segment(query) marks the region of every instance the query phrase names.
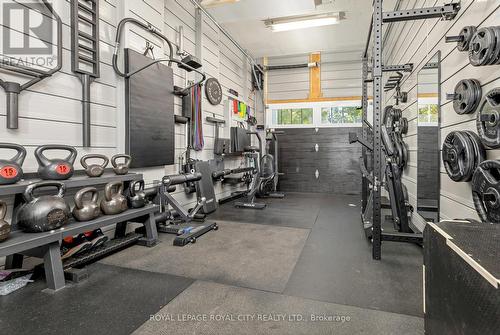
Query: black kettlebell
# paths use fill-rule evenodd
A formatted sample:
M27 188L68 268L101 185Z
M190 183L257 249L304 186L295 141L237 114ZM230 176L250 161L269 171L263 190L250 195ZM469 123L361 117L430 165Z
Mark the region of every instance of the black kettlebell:
M17 224L24 232L33 233L44 232L56 229L61 227L68 223L71 216L71 211L69 206L64 199L65 187L64 183L53 181L41 182L30 184L26 189L23 195L25 202L20 208L17 215ZM33 197L34 190L43 187L55 187L59 190L57 195L44 195L37 197Z
M130 155L122 154L116 154L118 155L114 155L111 159L111 163L113 167L115 174L120 175L124 175L128 173L129 172L129 168L131 164L132 159ZM117 160L121 158L125 159L123 163L118 163Z
M109 160L106 156L98 154L89 154L84 156L83 156L80 161L80 162L86 173L89 177L100 177L104 173L105 169L109 162ZM87 164L87 160L89 160L90 159L99 159L103 161L101 165L97 164Z
M22 179L23 175L22 165L26 157L26 151L23 146L11 143L0 143L0 148L11 149L16 150L17 154L13 158L9 159L0 159L0 185L14 184L15 183Z
M107 215L115 215L123 212L128 209L127 200L123 193L124 187L122 182L111 182L106 184L104 192L104 199L101 200L100 206L103 213Z
M7 205L4 201L0 201L0 242L5 241L8 237L10 233L11 229L11 227L9 223L5 220L5 218L7 211Z
M72 211L73 215L76 220L81 222L90 221L97 218L101 213L99 204L98 200L99 194L95 187L87 187L80 190L75 194L74 198L75 206ZM90 199L86 200L84 198L87 193L91 195Z
M133 181L130 185L128 192L127 201L128 199L128 206L131 208L141 208L145 206L147 201L146 199L146 195L144 191L145 185L144 180L136 180L138 181Z
M45 145L38 147L35 151L35 157L37 160L39 165L38 172L40 178L47 180L65 180L71 178L74 172L73 164L77 156L77 151L74 147L65 145ZM43 153L48 150L64 150L71 153L66 158L62 159L57 158L55 159L48 159Z

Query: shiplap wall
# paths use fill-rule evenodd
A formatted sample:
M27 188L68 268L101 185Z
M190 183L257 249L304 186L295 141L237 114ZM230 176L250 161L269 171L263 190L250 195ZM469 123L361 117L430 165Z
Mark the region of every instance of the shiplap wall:
M401 90L410 92L408 103L400 105L404 116L409 119L409 131L405 139L410 148L410 159L407 167L404 172L404 181L409 191L411 203L416 206L417 172L417 140L416 127L417 105L417 75L421 68L439 51L441 52L441 139L440 145L449 132L456 130L472 130L476 132L476 114L459 115L454 112L451 102L444 100L446 93L451 93L459 80L467 78L475 78L481 82L484 95L490 89L500 86L500 66L494 66L474 67L469 64L467 53L459 52L455 43L445 43L445 36L457 35L463 26L472 25L480 27L500 24L500 1L496 0L479 1L467 0L461 0L462 8L455 19L451 21L441 21L437 19L432 19L397 23L388 38L384 52L384 64L393 64L414 63L414 71L410 74L405 75ZM446 174L441 163L440 215L442 219L463 218L478 218L472 200L470 183L455 183ZM447 1L425 0L410 0L403 3L403 8L417 8L441 5ZM498 159L500 154L499 150L488 150L488 159ZM386 104L394 104L393 92L386 96Z
M321 84L323 97L348 97L361 95L361 57L362 49L339 52L321 52ZM309 93L309 68L302 69L278 70L268 72L268 79L267 83L268 95L268 100L308 99ZM268 65L287 65L309 63L309 54L303 54L297 55L273 57L268 58Z
M71 71L70 10L70 0L53 1L55 10L63 20L63 70L38 83L19 96L19 130L9 130L5 129L6 119L5 93L0 89L0 141L20 143L27 148L28 155L23 167L25 172L36 172L37 165L33 152L37 146L44 144L68 144L76 147L80 157L87 153L98 153L111 156L124 150L125 128L125 112L124 79L117 76L114 72L111 61L117 24L123 17L132 17L151 24L176 44L178 27L183 25L185 36L185 51L196 55L195 7L187 0L100 0L100 57L101 77L92 84L92 148L83 148L81 144L82 131L81 118L81 82ZM201 57L204 71L211 77L219 78L223 87L224 100L228 98L227 89L235 89L250 106L254 107L254 94L251 90L250 67L246 58L208 18L202 15L201 34ZM146 41L154 44L156 58L167 55L168 49L160 40L137 27L128 25L123 37L122 44L143 53ZM207 115L224 118L223 105L211 106L204 96L203 102L205 150L194 152L191 157L206 160L213 158L214 126L204 120ZM156 168L138 169L133 172L143 173L147 184L160 179L166 174L178 172L176 165ZM184 125L176 125L175 137L176 159L185 151ZM174 84L183 87L186 73L174 65ZM180 189L175 196L182 203L187 205L196 200L193 196L187 196ZM216 186L216 194L222 198L235 188L221 186L219 182ZM234 167L244 163L241 158L226 159L226 167ZM181 114L181 98L175 98L175 114ZM0 78L20 80L16 76L0 73ZM13 197L3 198L12 206ZM2 156L10 157L11 152L2 152ZM1 29L11 29L0 22ZM1 3L10 2L25 2L12 0L5 0ZM76 169L82 169L77 158ZM16 31L17 35L22 38L22 31ZM192 74L188 74L188 79L193 79ZM11 207L8 214L8 221L11 215Z

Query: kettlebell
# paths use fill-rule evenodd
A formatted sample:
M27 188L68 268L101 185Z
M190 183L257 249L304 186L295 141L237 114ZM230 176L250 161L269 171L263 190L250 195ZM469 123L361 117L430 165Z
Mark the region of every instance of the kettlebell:
M23 146L11 143L0 143L0 148L11 149L16 150L17 154L13 158L9 159L0 159L0 185L14 184L15 183L22 179L23 175L22 165L26 157L26 151Z
M81 222L90 221L97 218L101 213L98 200L99 194L95 187L87 187L80 190L75 194L74 198L75 206L73 209L73 215L76 220ZM89 193L92 197L88 200L84 200L84 196Z
M104 214L109 215L115 215L123 212L128 209L126 197L123 195L123 191L124 187L122 182L111 182L105 185L104 195L105 197L101 202L100 207Z
M65 180L71 178L74 172L73 164L77 156L77 151L74 147L65 145L45 145L38 147L35 151L35 157L37 160L39 165L38 172L40 178L47 180ZM65 150L71 153L64 159L48 159L43 153L48 150Z
M113 167L115 174L120 175L124 175L128 173L130 165L132 160L131 156L124 154L116 154L118 155L114 155L111 159L111 163ZM125 158L123 163L118 163L117 160L121 158Z
M128 199L128 206L131 208L141 208L145 206L147 201L146 200L146 195L144 191L144 189L145 185L144 180L136 180L138 181L133 181L130 185L128 192L127 201Z
M85 170L86 174L90 177L100 177L104 173L105 169L109 162L109 160L106 156L98 154L90 154L83 156L80 161L81 164ZM103 160L103 161L101 165L95 164L87 164L87 160L89 160L90 159L99 159Z
M68 223L71 216L71 211L69 206L63 198L66 190L64 183L54 181L41 182L30 184L26 189L23 195L25 202L20 208L17 215L17 224L24 232L33 233L44 232L56 229L61 227ZM36 198L33 194L34 190L43 187L57 187L58 191L58 195L43 195Z
M9 234L11 230L11 226L5 221L5 217L7 212L7 205L4 201L0 201L0 242L5 241L8 237Z

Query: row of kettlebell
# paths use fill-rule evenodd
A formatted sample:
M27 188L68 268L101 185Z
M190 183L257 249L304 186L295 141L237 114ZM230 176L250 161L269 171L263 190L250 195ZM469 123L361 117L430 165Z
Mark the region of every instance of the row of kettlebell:
M17 216L17 224L19 228L28 233L35 233L44 232L60 228L68 223L72 216L78 221L82 222L97 219L101 214L110 215L120 214L130 208L140 208L146 206L147 200L144 190L144 180L133 181L125 195L123 182L113 182L106 184L103 199L99 202L99 194L96 188L90 187L82 189L75 194L74 199L75 206L72 211L64 198L66 187L62 182L52 181L35 183L28 186L23 195L25 202L19 209ZM0 241L5 240L10 232L10 226L5 220L7 207L5 202L0 201ZM36 198L33 194L35 190L43 187L56 187L58 192L56 195L43 195Z
M38 174L41 179L48 180L65 180L71 178L74 172L74 163L77 156L77 151L74 147L65 145L42 145L36 149L34 155L39 165ZM10 143L0 143L0 149L12 149L17 151L16 155L10 159L0 159L0 185L14 184L23 178L23 173L22 166L26 157L26 149L21 145ZM110 160L106 156L97 154L90 154L82 157L80 161L85 170L86 174L90 177L100 177L103 173ZM132 160L129 155L121 154L111 157L111 162L115 174L120 175L127 174ZM48 159L43 153L48 150L63 150L71 153L65 158ZM102 160L102 164L88 164L89 159L98 159ZM123 162L118 162L119 159L123 159Z

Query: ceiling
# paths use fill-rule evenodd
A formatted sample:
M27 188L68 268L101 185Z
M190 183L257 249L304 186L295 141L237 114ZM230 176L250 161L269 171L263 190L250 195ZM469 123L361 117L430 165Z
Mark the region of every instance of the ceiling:
M332 4L324 5L316 9L314 0L241 0L233 3L227 3L207 9L226 30L246 49L255 57L288 55L308 53L316 51L343 51L362 50L365 44L372 12L371 0L334 0ZM273 32L264 25L264 19L317 13L326 11L346 11L346 19L335 25L310 28L285 32ZM384 10L393 10L397 0L384 0ZM331 0L323 0L324 4Z

